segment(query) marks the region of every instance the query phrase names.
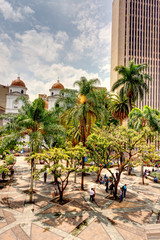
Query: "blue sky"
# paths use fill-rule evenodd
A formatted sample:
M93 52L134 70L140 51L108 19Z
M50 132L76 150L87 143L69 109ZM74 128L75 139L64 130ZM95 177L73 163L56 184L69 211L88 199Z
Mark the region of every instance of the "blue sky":
M98 78L101 80L101 86L106 86L109 91L110 84L110 68L111 36L112 0L0 0L0 84L6 85L10 85L11 81L17 78L19 72L21 78L25 83L28 89L28 93L32 101L40 92L49 95L49 90L59 77L59 81L67 88L73 88L74 81L79 80L81 76L85 76L87 79Z

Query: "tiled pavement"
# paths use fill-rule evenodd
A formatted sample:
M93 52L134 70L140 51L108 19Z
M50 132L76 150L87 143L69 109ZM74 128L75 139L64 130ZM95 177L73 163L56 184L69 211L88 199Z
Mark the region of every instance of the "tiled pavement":
M87 191L82 192L79 190L80 186L80 178L77 177L78 183L74 185L72 177L65 194L65 198L69 199L69 202L62 206L52 201L53 184L51 184L52 178L49 176L45 185L42 178L35 182L34 187L36 191L34 196L35 204L28 204L28 195L23 192L29 188L29 167L22 157L18 157L17 160L13 182L0 190L0 240L52 240L81 240L129 240L147 240L160 239L160 224L157 224L157 218L160 211L160 184L155 184L146 179L146 185L142 186L140 183L141 179L137 176L128 176L123 174L121 184L127 183L128 189L126 198L122 203L106 198L105 189L103 185L95 184L94 175L85 177L85 187ZM96 203L89 202L89 190L92 185L96 188ZM103 171L104 175L106 170Z

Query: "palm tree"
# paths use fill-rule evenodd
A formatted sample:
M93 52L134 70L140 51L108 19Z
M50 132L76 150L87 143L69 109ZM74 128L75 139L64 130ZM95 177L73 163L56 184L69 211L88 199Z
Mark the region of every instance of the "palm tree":
M129 115L128 127L134 129L138 131L142 130L144 127L148 126L151 130L148 135L147 142L149 137L150 141L157 137L158 137L158 140L157 140L155 140L155 146L157 141L158 145L158 150L159 148L159 142L160 124L160 113L157 109L153 109L148 106L144 106L143 110L141 110L137 108L132 109L132 110Z
M121 97L121 95L115 94L117 95L113 96L112 101L111 110L114 118L118 120L120 120L120 125L122 125L123 120L128 117L129 112L128 103L128 99L124 93Z
M65 113L61 115L61 123L68 127L69 129L74 128L74 132L75 134L73 138L73 143L75 144L79 143L75 140L80 140L83 144L84 147L86 144L87 137L89 136L91 129L92 124L98 119L99 119L100 113L100 109L98 108L98 104L95 92L95 84L99 83L99 79L94 79L88 80L84 77L80 77L82 78L80 80L75 82L74 86L78 85L79 89L78 98L77 96L77 101L73 108L68 109ZM84 170L83 172L85 161L85 157L83 157L82 160L82 174L81 185L81 189L84 190Z
M132 109L132 103L136 103L135 102L138 98L139 95L140 99L143 99L144 92L147 92L148 90L148 86L146 82L146 80L151 80L151 77L144 71L148 68L147 64L140 64L136 65L133 60L129 62L129 66L128 67L122 66L117 66L115 69L121 77L121 78L114 83L112 87L112 91L114 91L120 87L122 87L120 91L120 93L122 96L124 92L125 93L128 99L128 101L129 113Z
M156 109L151 109L148 105L144 106L143 110L141 110L137 108L132 109L132 110L129 114L129 119L128 126L136 130L142 130L145 126L149 126L152 130L153 131L160 131L160 112Z
M60 91L60 95L58 99L57 100L55 106L57 110L58 106L59 108L61 112L61 113L71 108L73 108L77 101L77 91L68 89L63 89Z
M55 145L55 136L61 133L60 137L63 135L64 131L63 127L58 125L58 118L56 118L55 113L54 111L47 111L45 108L45 102L40 98L36 99L31 103L26 99L25 98L21 98L21 99L24 103L18 114L13 116L4 128L7 128L10 134L14 133L18 134L19 138L25 138L25 136L29 136L29 144L31 148L32 153L37 153L42 148L40 147L49 148ZM30 202L32 202L33 192L33 179L34 163L34 159L32 159L31 166L31 175L30 198Z

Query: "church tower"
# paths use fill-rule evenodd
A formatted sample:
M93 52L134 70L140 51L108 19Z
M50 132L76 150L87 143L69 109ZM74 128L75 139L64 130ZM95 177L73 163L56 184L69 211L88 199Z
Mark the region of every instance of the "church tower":
M17 77L17 79L12 81L11 85L9 87L9 92L6 96L6 113L18 113L18 110L22 107L23 103L21 99L20 99L17 101L16 99L21 96L28 98L28 95L26 94L27 90L25 83L19 78L21 77Z
M48 110L49 110L55 107L56 100L58 99L60 95L60 91L65 88L64 87L59 81L59 80L55 83L54 83L49 91L50 91L50 96L48 98Z

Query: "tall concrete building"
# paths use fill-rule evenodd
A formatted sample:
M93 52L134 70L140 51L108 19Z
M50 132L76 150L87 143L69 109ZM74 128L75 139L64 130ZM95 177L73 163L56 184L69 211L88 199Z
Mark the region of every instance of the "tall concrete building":
M148 82L149 88L149 93L144 95L144 99L142 101L138 100L137 104L139 108L141 108L146 105L156 108L160 110L160 0L114 0L112 6L112 36L111 59L111 88L113 83L118 80L119 76L114 70L115 66L123 65L127 66L129 61L133 59L136 64L146 63L150 66L147 71L152 77L152 82Z

